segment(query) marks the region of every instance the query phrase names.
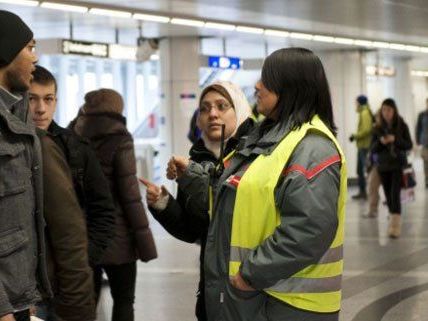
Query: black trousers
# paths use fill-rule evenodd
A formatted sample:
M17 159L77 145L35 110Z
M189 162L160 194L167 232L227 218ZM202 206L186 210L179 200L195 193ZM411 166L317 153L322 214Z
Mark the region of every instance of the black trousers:
M113 302L112 321L134 321L134 309L133 307L135 299L136 275L136 262L132 262L127 264L117 265L100 265L94 268L94 283L97 302L100 294L102 279L102 270L106 273L109 282L111 295L112 295Z
M395 214L401 214L401 201L400 197L402 174L402 169L398 169L400 170L386 171L379 172L380 177L383 188L386 198L388 208L390 213Z
M16 321L30 321L30 314L29 310L26 310L22 311L14 313L14 317Z

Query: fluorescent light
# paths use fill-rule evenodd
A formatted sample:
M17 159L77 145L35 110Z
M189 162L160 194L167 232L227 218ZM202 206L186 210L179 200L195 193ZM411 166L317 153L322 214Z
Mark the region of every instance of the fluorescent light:
M334 40L334 42L338 44L353 45L355 41L353 39L347 38L335 37Z
M289 37L290 33L286 31L274 30L270 29L266 29L264 32L265 35L270 36L285 37Z
M165 16L158 16L156 15L142 14L137 13L133 15L133 18L139 20L143 20L155 22L164 23L168 23L170 20L170 18Z
M388 48L390 47L390 43L384 42L374 41L372 45L374 46L372 47L381 48Z
M136 60L137 47L133 46L127 46L116 44L110 44L109 47L109 58L115 59Z
M313 35L311 34L300 33L292 32L291 34L290 32L290 37L292 38L304 40L311 40L313 39Z
M215 23L213 22L206 22L204 26L204 27L213 29L226 30L235 30L236 28L236 26L231 24Z
M39 1L27 0L0 0L0 3L4 3L18 5L32 6L34 7L39 5Z
M411 73L412 76L424 77L428 77L428 71L416 70L412 70Z
M358 46L367 47L371 47L373 46L373 42L372 41L364 40L355 40L354 44Z
M155 61L159 60L160 59L159 55L155 54L153 54L150 56L150 60Z
M428 47L420 47L420 52L427 53L428 53Z
M236 31L241 32L257 34L263 34L264 30L265 29L252 27L244 26L237 26L236 29Z
M407 45L405 47L406 52L407 51L416 52L420 52L421 50L421 48L419 46Z
M63 4L59 3L46 2L42 2L41 7L51 9L57 10L61 10L75 12L84 13L88 11L88 8L83 6L79 6Z
M198 27L203 27L205 23L203 21L199 20L186 19L176 18L172 18L170 22L173 24Z
M105 16L118 17L125 18L129 18L132 16L131 12L115 10L104 9L96 8L91 8L89 11L90 14L101 15Z
M390 45L390 49L397 50L405 50L406 46L404 44L392 43Z
M334 41L334 37L328 36L319 35L315 35L313 38L314 41L324 42L329 43L333 43Z

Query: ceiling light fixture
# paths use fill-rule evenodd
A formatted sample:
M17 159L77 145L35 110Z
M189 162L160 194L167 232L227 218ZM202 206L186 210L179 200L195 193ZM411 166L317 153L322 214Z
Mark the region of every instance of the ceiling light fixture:
M364 40L355 40L354 44L358 46L365 47L373 47L373 43L372 41Z
M390 47L390 43L386 42L384 42L374 41L372 44L373 47L380 48L388 48Z
M0 3L12 4L17 5L31 6L35 7L39 5L39 1L27 0L0 0Z
M57 10L70 11L72 12L85 13L88 11L88 7L71 5L58 3L46 2L42 2L40 6L40 7L45 8Z
M96 8L91 8L89 11L90 14L98 15L115 17L124 18L129 18L132 16L131 12L125 11L115 10Z
M291 38L299 39L304 40L312 40L314 36L312 34L300 33L295 32L291 32L290 35Z
M334 43L341 44L349 45L353 45L355 41L354 39L338 37L335 37L334 39Z
M172 24L182 25L187 26L199 27L203 27L205 23L204 21L198 20L188 19L176 18L172 18L170 22Z
M334 43L334 37L321 35L314 35L313 40L315 41L329 43Z
M240 32L256 34L262 34L264 33L264 29L260 28L251 27L245 26L237 26L236 29L236 31Z
M170 18L166 16L162 16L146 14L135 13L133 16L134 19L138 20L142 20L154 22L164 23L168 23L170 20Z
M405 50L406 48L407 47L403 44L395 43L391 43L389 47L390 49L397 50Z
M227 30L235 30L236 28L236 26L231 24L215 23L213 22L206 22L204 26L204 27L212 29Z
M420 52L421 50L422 49L418 46L410 45L406 45L405 48L406 51L416 52Z
M289 37L290 35L291 34L287 31L276 30L270 29L266 29L264 32L264 34L268 36L284 37Z

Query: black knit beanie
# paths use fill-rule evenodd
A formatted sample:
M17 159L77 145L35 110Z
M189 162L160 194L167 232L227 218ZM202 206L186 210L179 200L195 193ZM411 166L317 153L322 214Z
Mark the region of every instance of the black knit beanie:
M14 14L8 11L0 10L0 68L5 66L11 63L19 53L33 38L33 33L27 25L23 22L21 18Z

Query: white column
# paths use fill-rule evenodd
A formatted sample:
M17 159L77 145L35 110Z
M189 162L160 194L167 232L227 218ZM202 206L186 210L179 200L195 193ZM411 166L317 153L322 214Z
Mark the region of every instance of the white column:
M335 122L338 128L338 139L344 151L348 164L348 177L356 177L356 169L357 151L355 143L350 143L348 137L357 130L358 118L355 103L356 97L361 94L366 94L365 57L365 53L358 51L335 51L331 52L323 52L319 54L324 66L326 72L330 87L333 104Z
M187 156L191 145L187 138L187 134L191 117L194 111L197 107L199 90L199 39L194 37L181 37L162 40L160 43L160 90L161 94L160 111L160 136L163 142L159 151L160 165L162 175L165 171L166 165L169 158L173 154Z

